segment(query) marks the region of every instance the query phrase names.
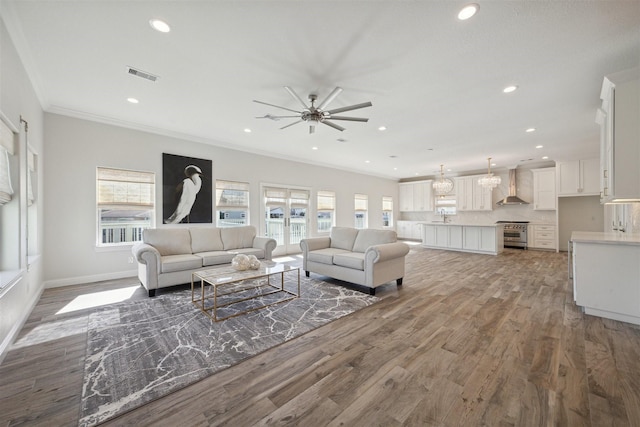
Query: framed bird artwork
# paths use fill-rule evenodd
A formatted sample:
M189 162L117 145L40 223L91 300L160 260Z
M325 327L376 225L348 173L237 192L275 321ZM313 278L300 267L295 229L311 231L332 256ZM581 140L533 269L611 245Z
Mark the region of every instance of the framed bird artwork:
M212 223L213 204L212 199L212 161L185 156L163 153L163 223L168 224L191 223Z

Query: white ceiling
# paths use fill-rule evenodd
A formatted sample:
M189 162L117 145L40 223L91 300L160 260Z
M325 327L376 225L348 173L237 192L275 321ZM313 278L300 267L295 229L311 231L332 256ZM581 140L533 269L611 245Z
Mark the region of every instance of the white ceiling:
M94 119L267 155L398 179L432 175L442 162L453 174L486 169L486 157L492 157L498 168L533 164L545 156L554 161L598 156L599 129L594 121L603 75L640 65L640 0L616 1L593 0L479 1L479 14L467 21L458 21L456 12L468 2L451 0L404 1L1 1L2 15L46 111ZM279 131L287 123L254 117L288 112L251 102L255 99L295 109L299 106L282 87L292 86L305 100L311 91L323 98L337 85L345 89L329 106L335 108L370 101L373 107L343 114L370 118L369 123L335 122L347 128L343 133L322 125L311 136L303 123ZM161 76L155 83L125 73L128 65ZM169 34L158 33L148 25L151 18L162 18L173 27ZM511 83L520 86L513 94L502 94L502 89ZM136 106L127 102L128 96L141 100ZM525 133L532 126L538 131Z

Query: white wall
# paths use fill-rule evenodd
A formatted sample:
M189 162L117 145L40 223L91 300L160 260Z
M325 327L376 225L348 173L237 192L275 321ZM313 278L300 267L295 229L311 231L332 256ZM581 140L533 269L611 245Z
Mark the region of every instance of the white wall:
M369 228L382 228L382 196L392 196L397 203L398 186L396 181L252 154L185 140L55 114L47 113L45 117L45 130L47 149L45 167L45 192L50 195L45 202L46 222L45 226L44 273L47 286L55 286L134 275L134 265L129 263L130 250L110 251L96 251L96 190L95 175L96 167L103 166L156 172L156 180L156 225L162 228L162 152L213 160L213 180L218 179L250 182L250 220L253 225L260 226L260 183L285 184L311 188L313 198L317 190L335 191L337 196L337 226L354 226L354 192L369 195Z
M2 247L12 251L19 251L17 279L13 284L0 289L0 362L6 353L7 348L17 334L38 299L42 289L43 265L37 260L27 268L26 253L26 235L27 213L24 191L26 174L26 145L23 131L21 136L16 161L20 171L14 171L19 182L13 182L18 212L18 231L9 235L1 234ZM4 21L0 18L0 112L18 129L23 128L20 123L21 116L29 123L28 142L41 158L44 151L43 140L43 112L38 99L12 41L6 29ZM39 191L37 205L37 230L36 241L41 245L43 236L42 210L44 191ZM36 188L42 189L42 160L38 165ZM4 242L4 238L9 238L12 242ZM13 241L17 238L18 242Z

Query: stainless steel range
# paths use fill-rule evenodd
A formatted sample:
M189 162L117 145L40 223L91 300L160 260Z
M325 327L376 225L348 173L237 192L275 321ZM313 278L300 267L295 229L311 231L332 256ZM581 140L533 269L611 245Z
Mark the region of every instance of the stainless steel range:
M527 249L527 225L529 221L497 221L498 224L504 224L504 247L518 248Z

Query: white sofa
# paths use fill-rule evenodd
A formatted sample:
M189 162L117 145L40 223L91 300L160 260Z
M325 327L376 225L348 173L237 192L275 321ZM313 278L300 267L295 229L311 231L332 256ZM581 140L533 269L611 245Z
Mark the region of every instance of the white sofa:
M405 270L405 257L409 251L409 246L401 242L397 242L396 232L391 230L359 229L343 227L332 227L329 237L323 237L303 239L300 243L303 256L303 268L307 277L312 272L368 287L370 295L374 295L377 287L394 280L401 286Z
M132 252L138 263L138 277L141 283L147 290L150 297L154 296L156 289L191 282L192 272L209 268L217 265L231 263L232 258L238 254L254 255L259 259L271 260L273 251L278 243L272 238L256 236L256 229L252 225L226 228L206 227L182 228L169 228L147 229L143 231L143 241L133 246Z

